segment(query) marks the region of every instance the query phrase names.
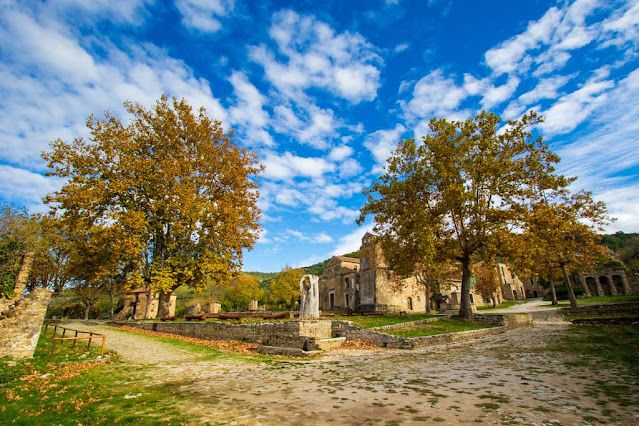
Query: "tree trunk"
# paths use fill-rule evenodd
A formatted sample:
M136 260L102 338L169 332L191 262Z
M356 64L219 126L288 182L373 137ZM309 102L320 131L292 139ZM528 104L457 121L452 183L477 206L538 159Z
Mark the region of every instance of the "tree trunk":
M430 315L431 311L431 288L429 284L428 283L424 283L425 297L425 313Z
M153 293L149 286L149 290L146 293L146 304L145 308L144 319L151 319L151 308L153 297Z
M496 302L496 298L493 296L491 297L493 308L496 308L497 306Z
M555 287L552 277L549 277L549 284L551 289L552 305L558 305L558 304Z
M115 298L113 294L111 293L109 293L110 301L110 314L109 318L110 320L114 320L114 308Z
M90 307L87 303L84 314L84 320L88 320L89 318L89 313Z
M463 258L461 259L462 263L462 274L461 295L461 299L459 315L464 319L471 320L473 315L472 308L470 301L470 281L472 273L471 266L471 259L469 254L464 254Z
M565 278L566 286L570 300L571 308L577 308L577 303L575 295L566 269L565 264L561 263L561 268L563 272Z
M172 292L164 293L166 292L159 292L158 312L156 318L169 317L170 315L170 310L171 298Z

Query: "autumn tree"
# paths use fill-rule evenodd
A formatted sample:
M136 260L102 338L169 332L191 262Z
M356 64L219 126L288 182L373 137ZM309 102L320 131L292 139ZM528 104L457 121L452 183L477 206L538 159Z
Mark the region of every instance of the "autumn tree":
M478 264L474 265L475 289L480 295L492 301L493 308L497 306L496 294L501 290L501 284L498 273L498 264L492 259L487 261L483 261Z
M460 264L462 275L460 315L471 319L470 286L473 258L483 251L494 253L503 249L504 235L522 227L526 220L527 206L533 201L536 194L532 187L532 178L542 178L547 186L555 188L567 186L568 180L554 173L554 166L560 159L548 149L541 137L534 138L529 130L542 120L533 111L501 128L501 119L493 114L482 112L473 118L463 121L451 121L433 118L429 125L430 131L418 145L414 139L401 140L389 159L386 171L365 193L369 195L358 222L362 223L368 214L375 215L374 231L380 235L397 232L398 227L417 229L422 227L432 243L425 248L417 247L423 259L429 259L432 245L439 256Z
M290 307L294 306L295 302L299 299L300 295L299 283L303 275L303 271L300 269L296 269L286 266L278 275L277 279L271 281L270 287L268 295L271 302L276 303L287 303Z
M258 280L252 276L242 274L233 280L228 290L228 294L229 298L235 306L244 308L253 300L259 300L264 296L264 291L260 288Z
M551 283L553 279L553 270L561 271L572 308L577 307L577 302L570 278L569 269L576 270L587 270L593 268L598 260L604 255L607 249L598 243L601 239L599 233L610 220L604 202L594 202L589 192L580 192L573 195L561 190L556 191L546 190L543 198L531 205L529 218L526 224L526 233L520 238L535 249L534 263L539 264L538 268L544 269ZM557 302L555 295L553 303Z
M194 113L185 100L169 99L165 95L150 109L128 101L125 106L132 119L126 124L106 111L104 119L89 117L86 123L91 135L89 141L79 138L69 143L58 139L52 143L52 152L42 153L51 171L47 174L67 179L61 190L49 195L45 200L57 214L63 231L81 228L88 236L95 225L108 228L116 225L125 237L123 244L140 241L141 247L134 260L139 262L139 270L147 290L158 292L160 297L159 317L168 315L171 291L182 285L198 289L205 287L207 276L217 282L229 282L241 269L243 249L251 249L257 238L259 211L256 204L258 196L256 176L261 169L254 154L237 146L229 134L225 133L220 122L210 119L203 108Z

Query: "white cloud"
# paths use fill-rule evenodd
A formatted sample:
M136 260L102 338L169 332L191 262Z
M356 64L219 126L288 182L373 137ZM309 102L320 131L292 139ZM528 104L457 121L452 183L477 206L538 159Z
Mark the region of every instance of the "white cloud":
M373 172L378 173L382 172L387 160L396 148L401 136L407 130L402 124L397 124L394 129L386 130L379 130L369 135L364 142L364 146L371 152L376 162Z
M486 91L482 99L481 104L483 108L488 109L500 104L506 100L510 98L517 88L520 82L519 78L511 76L506 83L498 87L492 86Z
M407 43L401 43L394 47L393 50L394 53L399 53L403 52L409 48L411 46Z
M149 106L164 93L185 97L193 107L205 106L212 117L225 121L226 113L217 99L213 97L208 82L194 77L191 69L182 62L169 57L164 51L150 44L129 45L127 52L115 46L107 39L102 39L98 55L82 45L76 35L67 33L63 23L50 20L42 22L28 12L11 8L0 16L0 42L3 46L3 62L0 68L0 96L3 100L3 113L0 117L0 134L4 143L0 146L0 158L9 163L33 170L42 170L44 165L39 152L46 150L49 142L59 137L68 140L78 136L87 136L85 120L88 115L109 109L117 115L123 112L122 101L132 99Z
M601 201L605 202L612 217L617 219L607 226L607 232L613 233L618 231L622 231L628 233L639 232L639 222L637 219L639 216L639 185L635 185L622 188L616 188L599 193L594 197L596 201Z
M545 116L545 121L541 126L545 133L550 135L570 132L590 116L596 108L606 102L608 90L614 87L614 81L608 80L601 80L598 75L589 80L579 89L562 97L553 105L542 114Z
M42 204L41 200L47 194L59 190L62 186L64 181L57 178L47 178L42 175L18 168L5 165L0 165L0 199L3 198L10 200L20 200L29 211L34 212L44 211L49 209Z
M464 99L468 98L468 93L464 88L457 85L453 78L444 76L442 69L437 69L424 76L415 84L412 95L412 99L408 103L402 102L402 108L409 118L430 118L434 116L443 117L450 117L457 109Z
M329 155L329 159L333 160L334 161L342 161L349 157L353 154L353 149L349 146L345 145L341 145L332 149Z
M358 228L354 231L340 238L339 242L333 250L332 255L342 255L356 251L360 249L361 245L361 241L364 236L367 232L372 232L373 225L367 225Z
M333 241L332 237L324 232L319 233L312 236L308 236L299 231L293 230L288 228L286 231L287 234L292 236L301 241L323 244L328 243Z
M257 241L255 242L258 244L269 244L273 242L268 238L265 236L269 233L268 232L263 226L262 228L260 228L258 232L259 236Z
M231 123L240 127L246 135L246 142L250 145L261 145L269 147L274 147L275 143L272 137L265 128L269 120L269 115L263 108L267 100L254 85L250 83L244 72L233 72L229 80L233 86L237 101L235 106L231 107L228 112Z
M359 34L347 32L337 34L325 23L317 20L312 16L302 16L291 10L285 10L273 14L273 21L269 34L278 46L278 54L286 58L286 62L281 62L264 46L252 46L249 51L251 59L263 66L268 80L282 92L295 96L295 91L314 87L326 90L340 97L355 103L375 98L379 86L380 72L377 67L381 65L382 61L375 48Z
M185 27L207 33L213 33L218 31L223 27L219 19L227 16L234 10L234 0L176 0L176 5L182 16L182 22Z
M326 161L323 157L302 157L294 155L289 152L286 152L281 155L274 153L268 153L261 162L265 165L266 169L264 173L264 177L274 180L286 180L298 177L319 177L326 173L333 171L335 169L335 165Z
M639 95L639 70L635 70L615 87L592 112L592 126L596 128L588 134L577 139L573 142L559 147L557 151L563 160L559 166L559 172L568 176L579 176L576 185L580 188L596 188L609 190L625 183L626 179L630 179L632 175L625 178L619 176L625 176L624 170L637 170L639 163L639 106L635 101Z

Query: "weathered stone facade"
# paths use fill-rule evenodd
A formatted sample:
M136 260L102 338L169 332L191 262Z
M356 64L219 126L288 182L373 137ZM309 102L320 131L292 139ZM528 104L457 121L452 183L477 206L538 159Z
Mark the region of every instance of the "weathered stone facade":
M419 313L426 311L425 291L413 276L398 281L394 273L389 267L379 246L375 244L373 234L367 233L362 240L359 259L340 256L335 256L329 260L319 281L321 310L349 310L361 312L374 312L372 311ZM506 264L498 264L501 289L495 297L498 304L503 300L521 299L526 297L523 281L510 270ZM431 302L431 308L447 313L459 312L461 296L461 276L457 279L449 279L448 288L442 290L443 294L440 300ZM471 308L474 312L477 307L492 303L489 299L484 299L474 291L474 279L471 283Z
M37 344L49 301L52 293L47 289L40 288L35 290L22 299L22 295L13 300L11 304L5 303L2 309L0 317L0 356L7 356L18 359L27 358L32 357Z
M198 323L183 322L167 323L127 323L127 325L143 329L209 340L241 340L258 343L267 346L298 348L307 351L320 349L320 340L332 338L331 321L313 320L304 320L273 323L243 324L234 324L214 322Z
M518 300L527 298L524 284L520 278L504 263L498 263L498 272L501 285L501 292L504 300Z
M599 296L622 295L626 295L634 293L633 289L623 268L611 268L582 274L578 276L578 281L587 296Z
M151 319L157 316L159 304L159 295L155 292L151 299L151 306L149 311L149 315L145 317L147 305L148 292L144 288L140 288L128 292L125 297L123 309L115 315L115 318L119 320L124 320L129 318L136 319ZM170 298L169 316L174 316L175 314L176 303L177 297L172 294Z

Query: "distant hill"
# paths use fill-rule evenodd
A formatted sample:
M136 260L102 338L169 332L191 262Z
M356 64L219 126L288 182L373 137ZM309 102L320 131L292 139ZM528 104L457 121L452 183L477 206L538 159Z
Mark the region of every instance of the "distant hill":
M244 274L253 276L259 280L261 288L269 288L271 279L277 279L279 272L256 272L250 271L248 272L243 272ZM331 258L325 260L309 266L304 268L307 274L319 276L323 274L326 265ZM347 257L359 258L359 252L355 251L347 254L341 255Z
M602 235L602 239L601 244L617 252L618 252L626 248L632 239L639 237L639 233L625 233L621 231L614 234L606 234Z

